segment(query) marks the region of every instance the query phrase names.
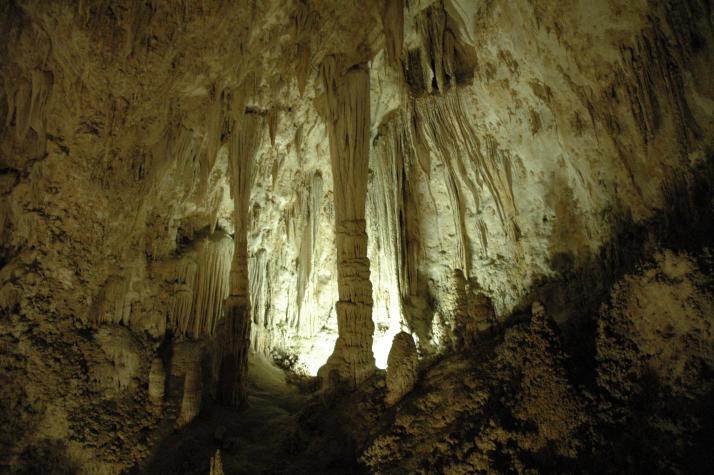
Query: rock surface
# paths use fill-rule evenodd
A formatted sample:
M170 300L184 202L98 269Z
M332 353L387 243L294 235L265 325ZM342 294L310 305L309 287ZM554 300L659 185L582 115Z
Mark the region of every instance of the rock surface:
M387 405L393 405L412 390L417 381L418 373L418 358L416 346L412 337L407 332L401 332L395 335L389 355L386 382L387 393L385 401Z

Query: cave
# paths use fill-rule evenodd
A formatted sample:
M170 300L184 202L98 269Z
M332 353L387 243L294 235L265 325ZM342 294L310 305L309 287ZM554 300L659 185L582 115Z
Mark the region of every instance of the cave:
M712 0L162 0L2 0L0 12L0 474L259 474L711 473L714 461L714 13Z

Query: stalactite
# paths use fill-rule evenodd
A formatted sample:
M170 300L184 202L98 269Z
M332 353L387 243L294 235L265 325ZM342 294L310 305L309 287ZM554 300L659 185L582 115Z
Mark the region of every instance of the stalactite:
M656 22L652 22L649 28L644 30L634 45L620 46L621 60L624 66L617 79L617 86L625 88L630 104L631 112L645 144L652 141L660 125L663 113L662 109L665 104L660 104L657 97L664 97L678 127L679 139L685 152L694 140L701 135L701 130L693 116L684 93L684 80L681 72L683 63L687 62L688 47L680 42L682 49L676 55L672 50L667 36ZM657 94L658 90L665 94ZM674 29L675 35L678 30Z
M371 375L374 370L374 360L372 349L374 326L372 319L372 292L369 274L365 212L368 172L370 119L369 72L363 68L356 65L345 72L338 59L332 56L325 59L322 69L327 105L327 123L334 188L339 300L336 305L339 335L332 355L319 373L324 383L331 384L338 378L355 387Z
M280 112L276 106L271 106L267 113L267 122L271 146L275 148L275 142L278 125L279 116Z
M298 0L296 11L294 18L296 44L295 45L297 61L297 67L296 74L298 89L301 96L303 95L307 84L309 72L311 68L312 49L310 42L310 33L316 20L316 13L311 10L306 0Z
M306 223L304 223L298 261L298 277L296 299L297 297L298 320L302 320L301 310L303 305L308 283L310 282L311 274L315 264L315 248L317 240L317 235L319 227L322 193L322 177L319 172L311 175L309 186L309 193L305 213L308 218ZM314 329L309 328L310 332Z
M392 65L399 65L401 60L401 55L404 36L404 7L403 0L386 0L383 5L382 10L382 21L385 38L385 49L388 63Z
M233 241L224 232L216 232L210 236L202 239L196 243L194 248L186 252L179 258L157 266L168 268L161 271L173 283L172 302L169 311L169 327L180 334L196 338L215 335L216 325L222 315L223 301L229 293L229 279L233 248Z
M194 190L200 177L200 166L197 159L201 146L201 142L193 130L185 127L182 122L182 118L178 114L168 120L162 137L154 146L152 150L152 159L146 174L146 191L155 189L168 177L176 177L177 181L187 184L181 197L181 201L187 199Z
M253 112L246 112L234 118L230 136L229 163L231 192L234 202L235 247L230 274L230 292L226 304L226 314L220 340L220 354L219 399L225 404L236 406L242 404L246 396L246 387L247 357L250 344L250 310L247 239L250 190L252 179L252 164L261 142L264 130L264 120L262 116Z
M216 159L218 151L221 145L221 138L223 130L224 116L224 91L218 89L218 86L214 84L211 93L211 101L209 108L207 119L207 146L206 151L207 169L211 170Z
M270 337L270 322L266 321L270 304L270 283L268 273L268 256L265 250L261 250L250 256L251 262L249 266L249 277L251 310L253 318L254 324L251 330L251 346L253 350L260 352L266 352L272 343Z
M193 321L187 326L187 330L195 337L214 334L216 324L222 313L222 303L228 293L229 287L229 273L231 258L231 240L220 238L209 239L205 240L199 255L198 266L195 280L193 306Z
M200 364L197 361L193 366L188 369L184 377L184 385L179 416L176 422L178 427L183 427L192 421L199 413L201 408L202 390L202 372Z
M138 297L135 292L131 292L130 277L122 276L116 276L107 280L102 290L97 298L97 310L90 313L91 323L98 325L104 323L129 325L130 320L132 304Z
M422 41L421 55L422 69L425 75L424 80L428 92L431 93L435 86L442 93L446 91L446 83L444 67L444 35L446 27L446 15L441 5L436 5L427 9L423 14L418 17L417 25Z
M385 397L385 401L388 406L394 405L413 389L417 381L418 359L416 346L413 337L409 334L405 332L401 332L395 335L389 354L386 379L387 393Z
M384 290L380 293L374 293L375 322L379 314L388 316L390 328L398 325L403 313L402 303L409 295L409 284L407 275L406 214L404 199L408 194L404 187L409 187L407 175L409 166L405 165L405 151L403 147L403 124L398 114L384 121L374 142L371 160L371 179L368 195L368 206L367 221L371 237L370 244L379 247L370 254L372 261L372 275L376 274L380 280L375 286Z
M30 128L36 132L39 144L43 151L46 140L46 127L45 108L53 83L53 76L49 72L33 69L29 79L23 78L11 81L5 78L5 92L8 103L8 109L5 124L8 128L14 116L16 137L20 142L24 141Z
M198 266L194 259L182 258L173 264L170 276L174 283L172 304L169 311L169 327L180 333L186 332L189 324L193 307L195 278Z
M419 132L423 140L428 143L439 158L443 161L453 209L459 214L454 216L461 247L460 253L463 260L460 267L464 270L468 280L469 275L471 250L467 247L469 242L463 217L464 199L459 190L468 189L479 213L480 211L480 191L484 185L493 197L496 209L506 236L517 236L518 232L515 220L517 215L512 186L511 156L506 152L501 150L493 137L486 136L482 145L464 110L462 101L457 92L449 92L444 98L432 97L417 99L415 111L420 123ZM485 238L481 243L486 244Z
M229 292L230 268L234 246L232 238L223 231L219 230L206 236L202 230L195 241L182 248L176 256L157 260L151 263L150 272L161 278L166 288L167 300L165 304L167 317L166 329L183 336L197 339L214 335L216 331L216 326L223 313L223 302Z
M458 83L466 82L471 76L476 62L470 47L465 46L468 42L463 39L465 29L460 19L455 20L448 15L444 0L440 0L423 9L419 2L408 2L407 5L414 20L419 43L418 47L408 50L404 64L405 78L412 92L417 95L430 94L442 95L447 92Z

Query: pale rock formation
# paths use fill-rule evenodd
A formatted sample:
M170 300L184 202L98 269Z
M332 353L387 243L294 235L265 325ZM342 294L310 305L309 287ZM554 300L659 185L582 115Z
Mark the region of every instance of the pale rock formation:
M180 411L176 424L179 427L185 426L193 420L199 413L201 408L203 387L202 374L201 366L197 364L191 367L185 374L183 384L183 395L181 400Z
M196 339L215 335L216 326L223 313L223 302L228 295L230 264L234 251L233 239L223 232L218 231L205 237L196 239L188 248L183 250L177 257L156 262L151 270L164 281L167 289L169 311L165 330L171 330L178 334Z
M99 358L96 363L91 369L91 373L94 377L98 387L103 388L111 394L117 395L124 391L131 392L135 390L142 365L141 357L142 353L140 346L135 336L125 328L118 326L105 326L97 332L96 339L101 349L105 359Z
M221 331L220 340L219 399L225 404L239 406L246 398L245 390L248 352L250 344L250 327L251 321L248 264L248 246L247 241L250 188L254 160L264 132L262 117L254 112L243 112L243 101L234 97L232 103L234 118L231 130L231 141L229 149L231 194L234 201L235 248L230 271L230 289L229 296L225 304L225 317Z
M542 320L545 318L546 312L544 305L540 302L536 301L532 303L531 308L531 314L533 318L538 320Z
M337 275L339 299L335 306L337 315L339 334L334 351L320 372L325 382L333 381L332 371L354 388L371 375L374 369L374 359L372 349L374 326L372 319L372 287L369 278L369 261L367 257L367 240L365 215L369 155L370 106L369 97L369 72L362 67L345 65L343 59L332 56L325 59L322 68L327 107L327 127L330 145L330 153L334 184L335 220L337 255Z
M394 338L389 354L386 381L387 393L385 399L386 404L390 406L396 403L412 390L416 383L418 375L418 360L417 349L412 336L405 332L399 332Z
M159 407L163 404L166 382L166 373L164 364L161 358L155 357L151 364L148 380L149 385L148 388L148 392L149 402L154 406Z
M220 450L216 450L215 455L211 457L209 475L224 475L223 466L222 464Z

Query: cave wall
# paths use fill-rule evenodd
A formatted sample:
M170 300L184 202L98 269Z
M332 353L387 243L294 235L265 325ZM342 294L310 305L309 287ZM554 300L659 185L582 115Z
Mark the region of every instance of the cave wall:
M436 351L458 340L457 321L481 319L469 309L484 295L492 300L498 319L527 304L534 290L554 281L567 283L574 270L590 266L622 251L616 237L629 226L646 225L661 216L685 189L701 181L710 153L711 108L709 83L711 33L708 4L701 2L615 2L579 3L566 8L527 2L409 2L399 16L389 9L376 12L385 40L403 45L395 60L385 48L371 57L372 139L367 215L376 332L374 350L379 365L383 367L392 337L404 326L416 334L421 352ZM336 335L334 274L332 193L319 84L313 73L305 92L315 94L311 110L287 109L278 122L287 126L285 140L293 145L278 172L287 172L288 183L273 179L272 196L296 193L277 222L260 206L259 224L265 240L261 283L272 280L271 289L261 288L262 302L273 296L265 321L285 328L282 344L302 348L303 332ZM562 323L577 306L568 294L605 281L621 264L609 263L565 293L546 297L553 316ZM299 235L314 237L316 213L304 213L315 197L304 192L280 191L295 182L308 183L317 172L322 179L321 233L307 255ZM272 249L293 241L289 257L279 257ZM293 173L288 163L301 163L310 154L315 161ZM302 265L316 255L314 248L323 253L316 264ZM313 270L325 271L323 280Z

